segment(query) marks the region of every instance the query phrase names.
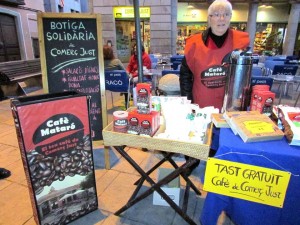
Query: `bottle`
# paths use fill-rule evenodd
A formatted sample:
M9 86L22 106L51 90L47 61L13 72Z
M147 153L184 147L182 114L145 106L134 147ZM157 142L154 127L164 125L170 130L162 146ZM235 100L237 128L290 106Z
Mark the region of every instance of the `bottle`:
M247 53L240 50L233 51L229 60L228 72L226 80L225 93L222 110L223 112L228 111L246 111L250 105L251 91L250 87L251 81L252 59L251 55Z

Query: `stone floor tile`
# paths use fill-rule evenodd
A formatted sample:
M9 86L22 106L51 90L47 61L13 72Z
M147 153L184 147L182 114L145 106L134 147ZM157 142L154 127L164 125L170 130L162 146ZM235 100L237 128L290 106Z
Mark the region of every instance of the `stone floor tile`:
M2 144L1 146L0 144L0 167L5 167L11 164L16 161L20 160L21 159L20 152L19 148Z
M0 197L2 192L1 191L7 187L12 184L12 182L6 179L2 179L1 181L0 179Z
M105 174L104 172L103 176L99 177L96 176L97 194L98 196L102 195L102 194L114 181L120 173L121 172L116 171L111 169L112 170L105 170Z
M13 127L14 128L15 128L15 124L13 118L6 120L3 121L3 123ZM1 120L1 122L2 122L2 121Z
M99 197L100 200L99 205L100 209L108 211L114 213L126 203L135 189L135 187L133 183L139 178L135 175L124 173L120 173L109 186Z
M0 143L2 144L11 145L9 146L19 147L17 138L15 129L14 129L1 133L0 139Z
M13 125L14 123L11 111L8 111L0 110L0 119L1 123L9 125Z
M0 126L0 133L5 133L3 132L10 131L12 128L12 126L5 123L2 123L1 121Z
M109 215L101 224L102 225L113 225L111 224L118 225L124 225L122 224L126 225L122 222L124 219L118 216L116 216L113 214Z
M103 146L95 146L93 152L95 167L95 174L99 209L86 215L71 223L71 225L143 225L184 225L188 224L170 207L162 206L155 206L152 204L153 198L152 194L127 210L119 216L113 214L125 204L126 204L136 187L134 184L140 177L137 171L114 149L109 149L110 157L111 169L107 171L104 167L104 155ZM20 224L29 225L36 225L33 216L25 174L18 144L13 120L9 104L9 99L5 101L0 101L0 163L12 171L12 177L0 181L0 225L16 225ZM147 171L157 162L161 159L161 155L150 151L145 152L139 149L127 147L125 150L143 169ZM204 196L196 196L192 190L190 194L191 202L189 206L189 212L197 223L203 206ZM200 174L203 173L203 167L199 166L193 172L190 177L198 188L201 190L202 186ZM116 110L120 110L123 105L123 99L114 103L115 107L108 109L108 115L109 121L112 121L112 113ZM157 180L158 172L156 169L150 176L155 182ZM175 162L181 164L186 161L181 157L175 157ZM185 181L181 178L181 195L185 186ZM144 190L150 186L146 181L141 188ZM162 166L166 168L171 168L170 163L166 163ZM115 94L113 99L118 99L119 94Z
M103 214L101 210L99 209L84 215L84 216L79 218L75 220L68 224L73 225L93 225L97 224L98 225L102 225L104 220L107 218L107 215Z
M25 221L23 225L37 225L37 224L33 216L27 221Z
M7 178L9 180L13 182L19 183L22 184L26 184L27 181L23 164L21 159L19 159L19 160L9 165L5 168L11 171L11 176Z
M0 214L0 224L7 225L11 225L22 224L27 221L32 217L33 213L30 199L29 194L27 187L24 186L19 184L13 183L12 184L1 190L1 194L0 203L1 207Z

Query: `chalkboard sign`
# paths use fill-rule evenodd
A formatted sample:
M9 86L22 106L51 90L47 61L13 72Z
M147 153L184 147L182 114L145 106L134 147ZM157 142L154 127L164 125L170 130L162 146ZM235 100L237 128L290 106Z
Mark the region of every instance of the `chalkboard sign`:
M43 78L43 86L45 92L54 93L66 91L75 91L91 96L90 107L91 135L94 140L102 140L103 121L107 122L104 73L104 68L102 46L102 38L100 28L100 15L84 14L62 13L38 13L38 23L40 44L41 56L41 62Z

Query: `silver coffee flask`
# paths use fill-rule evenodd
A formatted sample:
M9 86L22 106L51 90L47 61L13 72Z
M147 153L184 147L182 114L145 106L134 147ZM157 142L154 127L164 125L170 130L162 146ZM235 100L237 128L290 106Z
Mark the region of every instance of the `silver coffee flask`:
M225 93L223 105L222 112L229 111L246 111L248 106L250 105L251 92L250 87L251 81L252 61L251 54L240 50L236 50L231 53L229 60L228 68L227 66L228 71L226 79Z

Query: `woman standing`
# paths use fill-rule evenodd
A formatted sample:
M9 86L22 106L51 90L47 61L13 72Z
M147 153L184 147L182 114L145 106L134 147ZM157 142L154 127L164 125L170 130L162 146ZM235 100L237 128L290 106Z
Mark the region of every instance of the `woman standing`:
M232 6L230 2L226 0L216 0L208 7L208 29L201 34L196 34L188 38L187 37L184 56L180 70L180 81L181 95L186 96L194 103L199 105L199 107L213 106L221 110L225 93L226 75L227 74L226 70L222 65L226 60L229 54L236 49L246 49L249 45L250 41L248 33L234 30L229 28L232 15ZM214 129L213 143L211 147L212 153L218 149L218 130ZM196 164L193 168L190 168L190 172L197 166Z

